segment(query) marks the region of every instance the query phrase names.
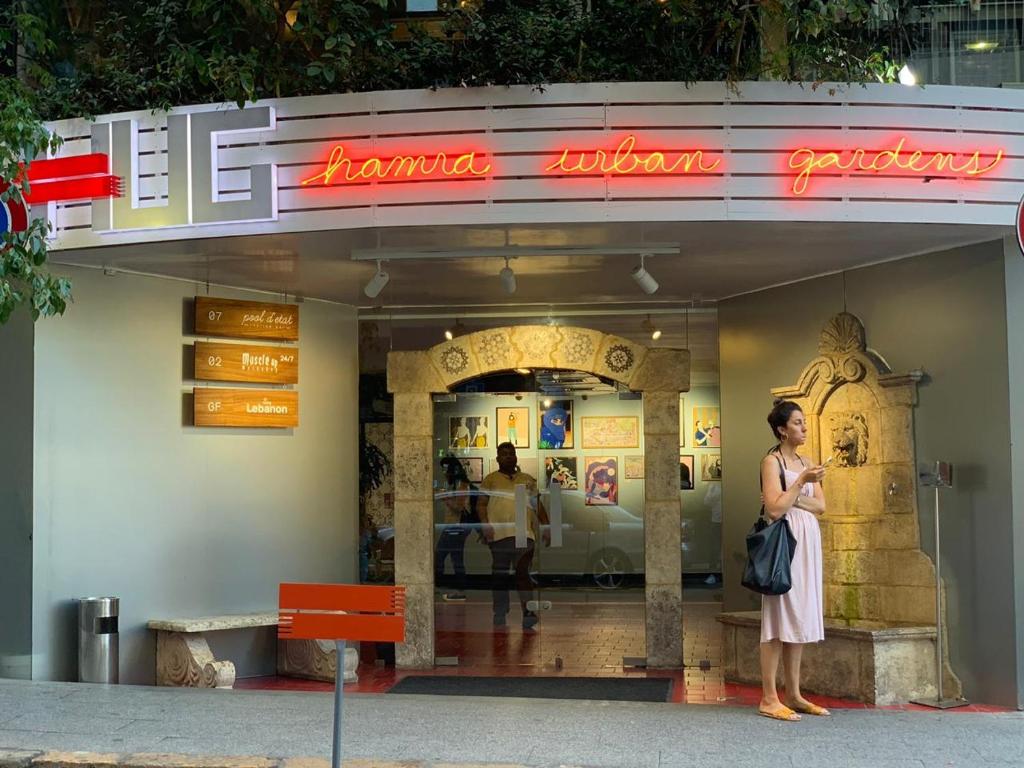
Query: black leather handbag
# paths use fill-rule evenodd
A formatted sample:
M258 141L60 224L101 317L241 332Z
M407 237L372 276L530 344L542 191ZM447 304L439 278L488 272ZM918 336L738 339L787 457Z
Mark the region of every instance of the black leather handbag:
M762 504L759 517L746 537L747 561L742 580L742 585L758 593L768 595L783 595L792 589L791 572L791 563L797 542L792 533L785 515L770 523L766 520L764 507ZM784 492L786 488L785 475L780 461L780 480Z

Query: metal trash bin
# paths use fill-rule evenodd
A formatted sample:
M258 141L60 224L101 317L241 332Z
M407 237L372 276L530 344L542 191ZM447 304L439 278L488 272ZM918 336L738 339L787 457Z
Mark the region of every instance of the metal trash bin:
M87 597L79 599L79 681L95 683L119 683L119 652L118 629L119 597Z

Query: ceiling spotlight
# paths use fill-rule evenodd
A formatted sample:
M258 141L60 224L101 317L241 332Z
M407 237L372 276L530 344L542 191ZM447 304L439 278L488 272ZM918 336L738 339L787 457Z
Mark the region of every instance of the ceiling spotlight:
M548 408L550 408L552 404L552 400L548 398L545 398L542 402L543 407Z
M661 329L654 325L650 318L649 314L642 325L645 332L649 333L652 340L658 340L662 335Z
M515 368L514 371L522 375L529 375L532 371L528 368Z
M445 329L444 334L445 339L449 341L453 340L453 339L465 334L466 330L465 326L462 324L460 319L456 319L455 323L452 327Z
M380 260L377 261L377 271L365 286L364 291L365 295L370 298L376 298L387 284L390 278L388 273L382 268L382 264Z
M917 79L915 73L905 63L898 73L898 78L900 83L907 86L912 86L917 84Z
M517 286L515 272L509 267L509 258L505 257L505 267L499 271L499 276L502 286L506 293L511 294L515 293Z
M644 262L647 255L643 253L640 257L640 265L632 270L632 277L642 290L648 295L653 294L659 289L659 284L645 268Z

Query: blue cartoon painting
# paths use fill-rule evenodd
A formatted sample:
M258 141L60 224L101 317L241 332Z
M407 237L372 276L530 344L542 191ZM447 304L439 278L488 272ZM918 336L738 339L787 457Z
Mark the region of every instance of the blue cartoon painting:
M570 449L574 447L573 440L572 400L544 400L540 411L539 428L539 441L538 448L543 449Z
M617 504L618 482L617 457L586 457L585 462L586 467L585 484L585 506L592 506L613 505Z

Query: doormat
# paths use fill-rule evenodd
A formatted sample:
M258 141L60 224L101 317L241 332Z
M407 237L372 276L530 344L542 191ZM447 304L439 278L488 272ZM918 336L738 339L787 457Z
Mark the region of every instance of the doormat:
M507 697L650 702L666 702L670 700L672 689L672 680L668 678L593 678L571 677L489 677L422 675L408 675L386 692L397 694L410 694Z

